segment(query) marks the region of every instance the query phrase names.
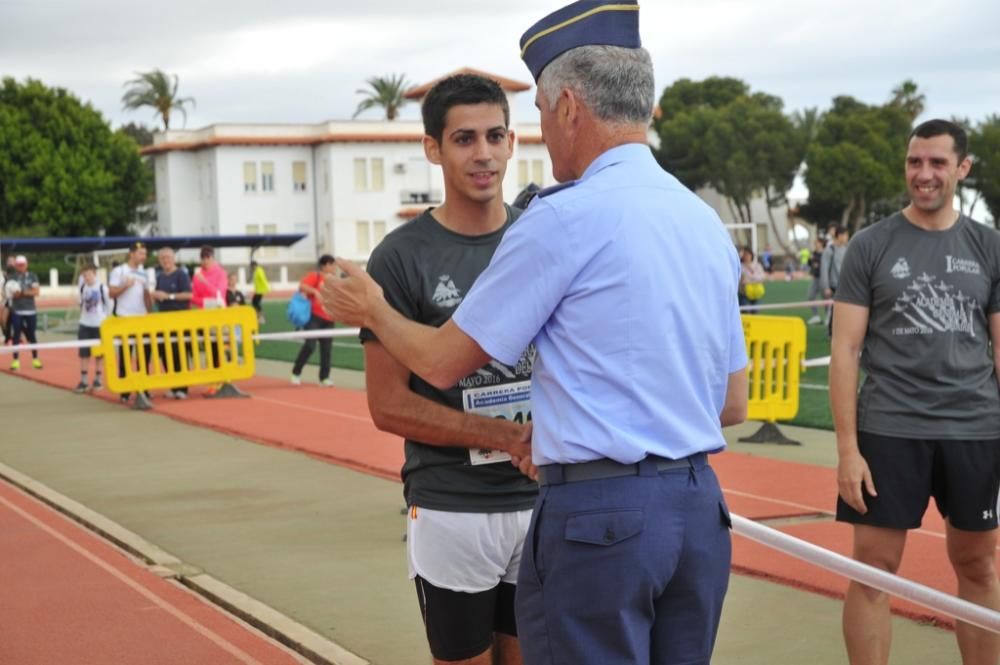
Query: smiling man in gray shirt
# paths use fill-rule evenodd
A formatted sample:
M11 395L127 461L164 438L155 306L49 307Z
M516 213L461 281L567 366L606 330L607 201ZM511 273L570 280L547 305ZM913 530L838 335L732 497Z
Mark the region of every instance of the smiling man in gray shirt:
M839 453L837 519L853 524L855 559L895 574L903 554L907 530L918 528L932 495L946 523L946 543L961 598L1000 611L1000 589L996 569L998 491L1000 487L1000 392L991 340L1000 339L1000 234L952 209L957 184L970 169L965 132L952 122L934 119L918 126L911 135L906 160L906 180L911 202L905 209L858 233L845 256L836 293L830 376L830 391ZM845 601L844 633L851 664L887 663L891 638L888 596L880 591L852 582ZM995 665L1000 659L999 636L960 622L955 629L964 665ZM866 378L858 396L859 354Z

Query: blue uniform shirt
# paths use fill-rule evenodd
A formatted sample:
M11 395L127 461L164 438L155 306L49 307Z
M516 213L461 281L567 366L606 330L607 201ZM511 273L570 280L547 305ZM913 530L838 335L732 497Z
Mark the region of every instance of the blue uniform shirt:
M628 143L602 153L574 185L535 200L505 236L491 262L453 316L453 321L491 356L512 365L532 340L537 349L532 382L534 464L581 462L604 457L631 464L651 453L673 459L725 447L719 419L730 373L746 367L745 345L737 302L740 267L734 244L714 211L656 164L648 146Z

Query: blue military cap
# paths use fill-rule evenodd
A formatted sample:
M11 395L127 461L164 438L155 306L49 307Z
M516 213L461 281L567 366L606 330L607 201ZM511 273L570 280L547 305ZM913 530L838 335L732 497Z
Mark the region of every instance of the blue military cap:
M520 39L521 55L536 81L544 68L559 55L573 48L589 45L607 45L638 49L641 45L638 24L638 5L637 1L579 0L550 14L533 25Z

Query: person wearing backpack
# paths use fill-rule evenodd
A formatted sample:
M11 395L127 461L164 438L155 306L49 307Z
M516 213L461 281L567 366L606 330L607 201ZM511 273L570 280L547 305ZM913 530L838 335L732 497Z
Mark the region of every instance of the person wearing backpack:
M100 325L109 313L110 295L106 285L101 282L97 274L96 266L88 263L81 271L81 282L79 291L80 315L78 331L78 339L82 341L100 339ZM81 347L79 351L80 365L80 380L73 392L80 393L99 390L102 386L102 362L95 357L93 381L88 386L88 375L91 353L91 347Z
M304 330L330 329L334 327L334 322L323 308L319 290L326 275L336 274L336 266L334 257L325 253L318 259L318 270L309 273L300 281L299 290L311 303L311 316ZM330 375L332 356L332 337L305 340L292 369L291 384L301 385L301 372L311 356L318 341L320 350L320 363L319 378L321 386L328 387L333 385Z

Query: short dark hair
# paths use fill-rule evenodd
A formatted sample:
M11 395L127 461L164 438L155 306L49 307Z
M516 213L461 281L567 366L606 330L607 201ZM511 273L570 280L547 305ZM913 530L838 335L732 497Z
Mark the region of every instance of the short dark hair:
M954 150L958 158L957 160L960 164L968 155L968 139L966 131L959 124L943 119L932 119L922 123L912 130L908 138L908 142L915 137L928 139L947 134L953 138Z
M215 252L214 248L208 245L205 245L200 248L200 252L199 257L203 260L207 258L214 258Z
M92 271L96 273L97 267L93 263L89 263L82 266L80 270L81 274Z
M335 258L329 254L324 254L319 257L318 262L318 266L321 267L335 262Z
M847 228L839 224L832 224L827 229L828 233L828 237L832 238L837 237L841 235L847 231Z
M440 80L429 91L423 101L421 110L425 133L440 143L443 138L446 114L453 106L462 105L489 104L498 106L503 110L505 127L509 127L510 117L509 105L506 95L500 85L494 80L474 74L456 74Z
M146 248L146 245L139 241L137 241L130 244L128 248L128 253L133 253L141 249Z

